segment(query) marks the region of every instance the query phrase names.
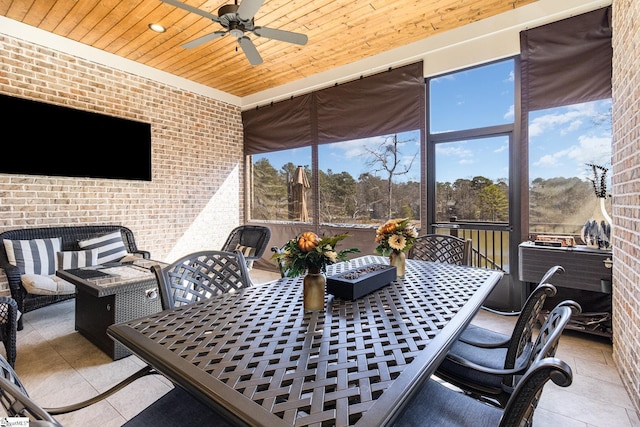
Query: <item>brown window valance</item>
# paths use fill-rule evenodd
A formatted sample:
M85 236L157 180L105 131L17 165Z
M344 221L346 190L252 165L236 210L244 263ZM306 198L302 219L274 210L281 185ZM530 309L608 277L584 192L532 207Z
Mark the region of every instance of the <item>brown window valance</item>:
M311 145L312 138L311 133L312 127L311 122L312 94L307 94L267 106L242 112L242 117L244 132L244 138L245 154L249 155L264 152L276 151Z
M245 155L258 153L388 134L423 128L425 112L425 94L422 61L308 94L255 109L244 111L242 115L244 134Z
M607 7L521 32L520 36L521 50L522 97L523 107L528 111L555 107L597 100L611 97L612 53L611 7Z

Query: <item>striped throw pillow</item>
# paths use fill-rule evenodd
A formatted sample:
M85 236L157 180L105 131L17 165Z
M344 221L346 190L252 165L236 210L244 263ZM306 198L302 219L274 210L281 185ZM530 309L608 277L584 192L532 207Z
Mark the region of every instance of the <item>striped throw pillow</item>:
M56 253L60 251L61 247L61 238L51 238L47 239L21 240L3 240L9 263L19 268L23 274L52 275L57 269L57 260Z
M98 264L98 250L93 249L91 250L69 251L63 251L57 253L59 268L63 270L70 269L81 268L96 265Z
M256 249L254 247L246 246L244 246L239 244L236 246L236 250L238 250L246 257L251 257L255 256Z
M116 231L111 233L91 239L83 240L78 242L81 249L97 249L98 253L97 258L97 263L101 264L112 261L118 261L128 254L122 238L120 231Z

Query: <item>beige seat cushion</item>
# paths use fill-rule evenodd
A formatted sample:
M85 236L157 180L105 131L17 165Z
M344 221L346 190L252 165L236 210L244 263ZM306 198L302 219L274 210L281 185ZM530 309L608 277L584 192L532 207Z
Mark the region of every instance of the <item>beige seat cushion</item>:
M23 286L24 286L28 293L33 294L46 295L74 294L76 290L74 285L54 275L47 275L25 274L21 276Z

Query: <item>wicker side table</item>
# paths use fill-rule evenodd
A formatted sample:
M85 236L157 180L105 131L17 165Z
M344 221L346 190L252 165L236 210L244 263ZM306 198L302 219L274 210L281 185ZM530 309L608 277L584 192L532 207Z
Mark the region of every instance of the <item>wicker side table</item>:
M155 261L145 260L131 264L116 265L112 263L108 265L96 267L90 267L90 271L106 274L99 277L82 277L87 269L63 270L57 271L58 276L76 285L77 291L75 309L75 329L91 342L115 360L128 356L132 353L121 345L113 341L106 333L108 326L153 314L162 310L156 280L148 268L152 263L163 264Z

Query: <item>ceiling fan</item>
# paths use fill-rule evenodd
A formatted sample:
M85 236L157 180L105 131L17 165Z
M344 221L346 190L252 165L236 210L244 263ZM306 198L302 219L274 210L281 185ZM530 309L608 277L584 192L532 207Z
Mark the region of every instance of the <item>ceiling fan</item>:
M176 0L160 0L163 2L199 15L220 24L224 29L202 36L182 45L185 48L192 48L229 34L235 37L248 60L253 66L263 63L262 58L250 38L245 33L252 33L257 36L301 45L305 45L308 39L306 35L287 31L254 25L254 15L263 4L265 0L243 0L239 6L237 0L232 4L224 5L218 9L218 16L212 14Z

